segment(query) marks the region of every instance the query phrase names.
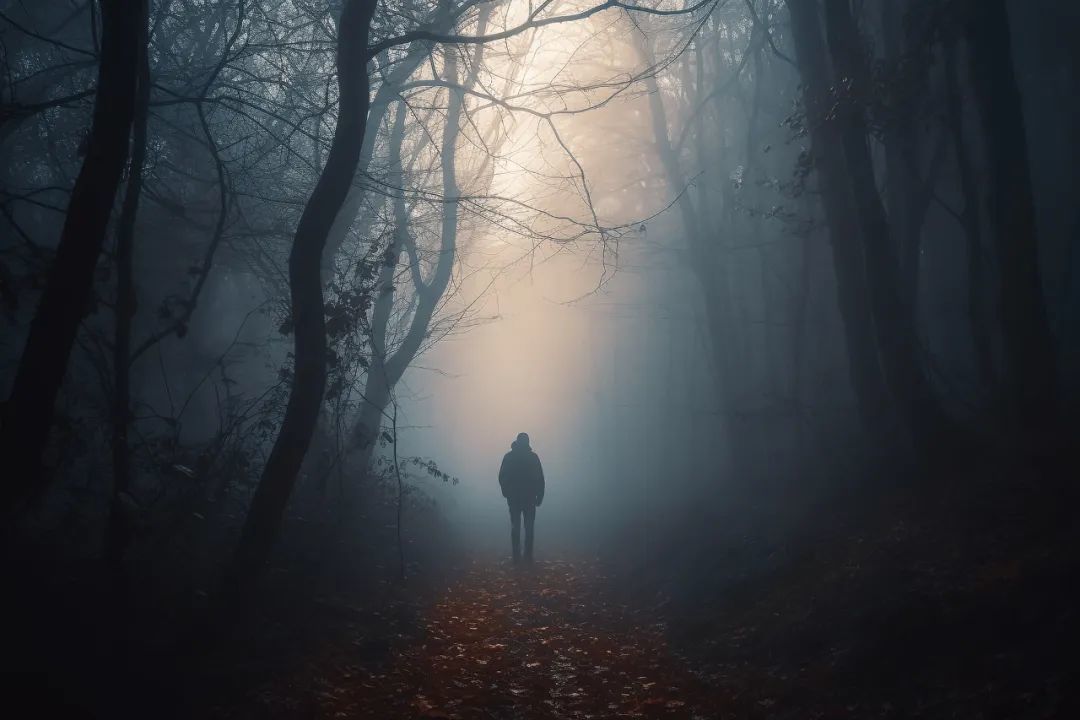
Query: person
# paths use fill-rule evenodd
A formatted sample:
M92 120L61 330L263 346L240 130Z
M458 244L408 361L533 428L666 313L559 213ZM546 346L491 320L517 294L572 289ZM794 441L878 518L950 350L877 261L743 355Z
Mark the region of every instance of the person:
M503 458L499 473L499 482L503 496L507 501L511 518L511 533L513 560L515 565L519 565L522 561L520 542L520 532L523 518L525 529L524 563L529 564L533 562L534 531L536 508L541 505L545 490L545 482L541 463L536 453L531 448L528 433L521 432L511 445L511 449Z

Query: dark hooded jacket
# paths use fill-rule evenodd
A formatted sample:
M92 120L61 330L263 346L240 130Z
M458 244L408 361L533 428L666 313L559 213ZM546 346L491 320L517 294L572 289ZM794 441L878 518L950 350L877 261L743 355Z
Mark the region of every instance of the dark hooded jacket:
M520 441L514 441L511 446L511 451L504 456L499 473L499 481L503 496L512 503L526 505L540 505L544 496L545 484L542 467L538 457L527 444Z

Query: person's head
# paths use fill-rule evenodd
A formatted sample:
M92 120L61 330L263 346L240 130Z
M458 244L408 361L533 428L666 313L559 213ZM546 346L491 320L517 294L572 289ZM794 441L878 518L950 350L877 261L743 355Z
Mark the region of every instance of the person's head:
M512 443L512 447L517 447L522 449L526 449L530 447L530 440L528 434L524 432L520 432L517 436L516 440Z

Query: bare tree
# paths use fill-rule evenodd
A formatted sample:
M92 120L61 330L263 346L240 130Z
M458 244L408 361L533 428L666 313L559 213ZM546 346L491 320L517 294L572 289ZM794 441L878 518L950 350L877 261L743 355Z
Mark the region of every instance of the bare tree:
M226 611L250 590L275 541L282 516L318 419L326 383L326 333L321 280L321 258L329 231L346 197L360 159L370 101L368 72L368 35L377 0L346 0L339 23L337 58L339 108L334 137L325 165L298 224L289 263L292 315L295 328L294 375L285 416L250 506L239 543L229 569L223 593Z
M6 510L30 489L43 484L42 458L47 445L56 399L62 384L77 332L91 297L95 269L104 244L107 225L129 153L129 142L135 107L140 45L146 38L139 28L146 16L145 10L132 11L128 4L117 0L103 0L101 7L101 53L93 123L86 144L86 156L71 195L60 240L49 278L32 323L9 399L4 409L3 440L1 447L12 469L0 497Z
M484 45L479 43L474 50L469 75L459 86L458 49L449 47L444 53L443 81L447 84L447 104L439 155L441 170L441 194L437 257L430 279L422 278L416 239L410 226L406 203L405 174L401 166L402 143L404 138L404 104L399 109L390 143L391 181L398 186L393 201L394 239L385 256L371 322L372 357L366 380L360 413L354 431L354 442L359 449L357 463L361 475L366 473L378 442L378 434L394 388L417 356L429 334L434 316L447 291L458 255L459 201L460 187L457 175L457 156L465 105L465 92L473 88L482 65ZM407 254L416 306L401 340L391 351L389 344L389 322L397 294L396 277L403 252ZM485 7L480 11L477 21L477 35L486 33L490 8Z

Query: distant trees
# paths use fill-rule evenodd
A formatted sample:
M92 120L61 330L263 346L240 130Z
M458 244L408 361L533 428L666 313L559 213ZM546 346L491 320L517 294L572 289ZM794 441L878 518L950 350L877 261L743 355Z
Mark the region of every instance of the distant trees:
M10 397L3 410L4 510L43 485L42 458L66 453L107 477L106 555L123 558L145 489L251 503L230 571L229 594L247 590L270 552L313 437L334 424L334 462L359 484L373 463L389 405L416 359L471 312L460 281L477 238L517 236L534 244L601 244L604 263L624 232L673 259L693 280L716 388L709 411L722 419L734 467L750 471L782 454L777 427L823 427L813 402L841 404L844 420L884 444L896 418L922 448L932 450L967 420L959 412L999 414L1034 449L1060 425L1058 358L1039 264L1042 250L1028 137L1005 0L853 3L848 0L767 0L559 5L432 0L351 0L330 4L104 0L64 9L31 7L0 13L8 74L0 87L0 153L4 155L0 297L15 334L28 330L25 348L11 350ZM940 320L924 307L962 284L976 386L1002 403L991 410L960 398L941 367L927 329ZM630 184L649 226L606 221L572 132L612 135L628 160L600 184ZM530 64L565 23L590 23L560 74ZM85 428L79 449L50 451L63 398L78 396ZM524 119L535 123L536 168L502 153ZM501 192L499 182L510 172L545 182L555 200ZM206 308L243 288L245 321L228 328ZM955 234L962 268L929 259ZM589 112L618 105L619 122L588 129ZM32 318L20 298L41 293ZM823 218L829 244L816 243Z
M736 355L731 346L736 342L732 303L733 299L728 279L729 269L723 261L721 235L732 229L730 224L721 224L718 220L724 216L709 212L709 198L703 193L682 192L688 185L689 175L671 137L669 114L657 77L659 66L652 45L653 39L641 31L634 39L644 71L643 83L646 91L653 139L669 192L678 194L675 201L684 238L689 248L687 255L688 266L701 289L715 380L719 391L715 400L717 406L724 409L729 443L732 454L745 453L743 425L736 416L736 395L734 387L737 370L734 366ZM710 100L709 90L699 82L683 89L691 98L692 107L704 115ZM695 164L704 163L703 151L710 136L700 121L696 124L697 138ZM747 55L758 53L760 41L755 41L743 52Z
M844 163L838 124L829 120L834 105L829 93L833 86L816 2L789 0L787 4L791 19L792 41L802 77L802 103L811 144L811 155L820 188L820 196L830 236L839 310L843 320L849 371L863 424L870 429L880 424L889 402L879 363L860 228L854 208L853 192Z
M897 95L917 93L931 82L943 83L945 128L952 146L963 209L957 216L967 241L969 318L976 365L983 383L994 383L992 340L985 324L981 301L985 270L981 260L981 222L971 150L965 141L955 51L960 38L969 51L972 83L983 130L982 150L990 169L986 207L999 265L1001 338L1005 361L1006 416L1043 436L1056 422L1056 379L1055 356L1042 287L1022 108L1012 67L1008 20L1004 2L942 4L940 10L958 10L959 15L943 12L923 18L923 35L914 46L904 46L899 25L911 26L902 3L888 4L883 21L887 63L915 86L893 92L893 116L885 118L884 142L889 160L889 209L882 202L871 152L876 137L866 121L870 106L881 102L871 78L872 62L848 0L787 0L795 46L804 85L804 103L834 249L851 216L838 206L850 189L866 270L867 298L872 309L877 353L896 408L910 432L925 445L943 437L948 424L927 369L926 352L919 337L917 312L920 241L925 213L936 183L934 167L921 187L919 147L913 129L919 117L908 99L895 104ZM945 62L938 81L924 65L939 39ZM823 59L819 16L823 17L832 74ZM843 173L830 170L830 163L842 162ZM838 265L837 278L841 289L846 285ZM934 164L944 157L935 150Z
M793 166L804 161L788 143L776 143L776 127L807 127L813 136L815 168L832 242L832 275L846 347L829 361L847 364L859 417L866 429L880 429L888 402L879 364L857 216L841 153L821 154L819 144L839 138L824 135L833 127L814 121L830 112L828 60L820 33L816 49L800 41L799 26L777 20L778 3L757 2L715 13L696 30L692 42L661 27L637 22L634 34L655 154L681 230L673 245L686 244L685 263L699 286L718 394L714 402L725 424L734 475L760 474L782 454L788 427L808 425L810 399L803 381L807 343L814 344L813 333L807 333L807 297L822 291L831 298L833 287L821 288L823 273L811 269L815 243L814 204L801 197L800 179L789 180ZM795 124L781 97L798 85L784 48L795 35L799 60L815 51L822 78L802 85L806 119Z
M1039 263L1039 234L1037 230L1023 108L1013 64L1009 20L1005 0L962 0L964 36L969 51L972 83L984 138L984 150L989 175L986 198L992 236L1000 270L998 304L1002 336L1005 398L1010 430L1020 434L1026 444L1045 445L1049 435L1057 432L1059 419L1056 352L1047 313Z
M925 263L925 234L943 235L942 224L956 220L966 244L967 266L956 282L965 286L974 384L995 393L995 338L983 290L994 281L993 269L983 261L983 223L996 240L1001 305L1010 307L1000 318L1006 404L992 410L1034 429L1029 435L1046 436L1055 418L1056 377L1055 352L1042 289L1021 103L1010 64L1008 21L1003 3L881 3L872 9L844 0L786 0L788 24L772 22L773 2L748 2L741 13L718 11L692 31L692 39L665 42L678 56L654 58L652 48L666 32L661 26L633 22L658 161L689 248L690 267L701 286L723 409L731 424L746 424L776 387L755 387L756 400L737 400L732 389L744 389L755 364L772 377L778 319L787 313L765 279L760 290L747 288L744 264L723 248L735 239L760 250L762 267L778 273L784 265L779 249L767 252L760 240L762 223L791 220L779 205L767 208L773 188L798 187L810 171L831 240L833 277L846 345L846 362L863 426L883 441L893 417L917 445L931 455L954 442L961 426L944 409L957 401L936 363L919 306L941 293L940 268ZM790 45L799 74L800 110L784 124L811 144L798 163L793 184L771 178L759 137L770 96L784 93L782 62ZM966 140L955 47L966 46L982 127L982 146ZM991 168L984 203L975 168L984 157ZM733 127L745 128L746 153L734 162ZM747 302L761 325L760 332L748 326ZM748 350L756 336L764 336L763 355ZM789 408L800 414L801 398L794 397ZM753 442L730 441L744 453ZM723 176L730 175L734 188L722 188ZM793 322L801 327L806 319L796 311ZM957 196L963 207L957 212L950 205ZM940 285L927 286L927 271ZM993 77L1008 87L1001 93Z
M878 351L885 378L907 429L923 445L941 441L946 428L945 419L925 372L912 313L904 303L896 241L877 187L861 98L870 90L869 65L861 49L861 41L850 10L849 0L825 0L825 29L838 87L844 89L845 95L838 98L837 122L841 147L855 202L856 215L860 226L870 303L873 311Z

